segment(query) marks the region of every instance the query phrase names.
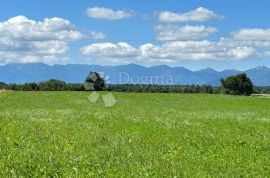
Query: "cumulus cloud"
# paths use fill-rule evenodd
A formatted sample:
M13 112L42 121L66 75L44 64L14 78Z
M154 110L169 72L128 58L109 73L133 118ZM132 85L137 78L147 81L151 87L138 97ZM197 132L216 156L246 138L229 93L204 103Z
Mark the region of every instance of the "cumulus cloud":
M85 37L85 35L78 31L68 20L56 17L52 18L46 18L42 21L36 21L29 19L24 16L17 16L0 23L0 62L39 62L50 62L62 60L67 59L64 57L59 57L69 50L68 43L70 41L76 41L81 39ZM94 36L100 36L100 34L95 33Z
M120 42L115 44L113 43L99 43L88 45L82 48L81 47L81 52L85 55L97 57L106 58L112 59L114 61L118 61L119 58L130 58L130 59L134 58L138 56L137 52L138 52L136 48L133 47L127 43L123 42Z
M60 18L55 17L53 18L46 18L42 21L36 21L25 18L27 17L22 16L18 16L10 19L4 22L0 22L0 38L3 39L21 41L39 41L58 40L62 40L75 41L81 39L84 35L78 31L74 30L74 28L71 23L67 20Z
M220 16L209 10L203 7L200 7L192 11L185 13L176 13L168 11L166 11L160 12L159 17L159 21L164 22L169 22L173 23L180 22L184 22L197 21L201 22L210 20L215 19L221 19L225 17L221 16Z
M95 31L91 31L90 34L90 38L98 40L99 39L105 39L106 37L106 35L104 33Z
M89 45L82 48L81 52L85 55L93 57L98 57L103 60L108 60L112 62L127 62L131 61L142 62L175 62L183 60L221 60L228 59L239 60L248 58L255 54L255 49L248 46L244 46L232 47L220 41L214 42L205 40L203 41L177 41L167 42L162 45L155 45L150 43L141 45L137 48L123 42L115 44L111 43L98 43Z
M213 27L197 26L188 26L190 25L185 26L167 25L160 25L156 27L155 30L157 34L157 39L163 41L167 41L186 40L195 40L203 38L208 36L213 33L215 33L218 31L217 29Z
M250 56L255 53L256 50L254 48L250 47L237 47L233 49L231 49L228 51L228 55L233 57L237 59L244 59Z
M130 17L135 15L135 13L133 11L129 10L115 10L107 8L101 7L92 7L87 9L87 13L90 18L100 19L113 20L117 20L126 18L130 18Z
M143 55L142 58L163 59L170 59L174 62L185 60L218 60L231 59L238 60L247 58L253 55L255 51L252 47L241 47L231 48L225 45L223 45L218 42L213 42L205 40L203 41L180 41L168 42L160 46L153 45L141 46L140 49Z
M251 46L257 48L261 48L263 49L268 48L269 50L270 46L270 41L266 41L250 40L239 40L232 38L222 38L219 43L224 45L232 47L243 46Z
M254 29L240 29L239 31L235 32L232 33L232 35L233 39L237 40L254 41L270 41L270 28L268 29L262 29L256 28Z
M237 56L239 57L237 58L245 58L251 54L251 53L255 53L257 57L264 57L268 56L268 52L270 48L270 29L260 29L256 28L254 29L241 29L235 32L232 32L230 37L228 38L222 38L219 42L220 45L227 46L234 49L230 50L230 54Z

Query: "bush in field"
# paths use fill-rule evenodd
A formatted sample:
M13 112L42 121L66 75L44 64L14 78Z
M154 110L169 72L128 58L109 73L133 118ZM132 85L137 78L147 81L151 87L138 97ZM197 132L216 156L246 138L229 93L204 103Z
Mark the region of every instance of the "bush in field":
M70 91L84 91L84 85L79 83L67 83L67 90Z
M25 83L24 85L23 83L21 87L23 91L35 91L39 90L39 85L36 83Z
M63 81L52 79L50 80L45 82L41 82L39 85L39 90L48 91L62 91L67 90L67 84Z
M0 82L0 91L2 89L6 89L7 88L7 84L2 82Z
M85 90L90 91L100 91L105 89L105 82L103 78L96 72L90 72L90 73L87 77L85 81L84 86Z
M225 79L221 79L221 85L222 83L221 92L225 94L238 95L245 95L247 96L253 93L253 85L251 81L244 72L235 76L231 76Z

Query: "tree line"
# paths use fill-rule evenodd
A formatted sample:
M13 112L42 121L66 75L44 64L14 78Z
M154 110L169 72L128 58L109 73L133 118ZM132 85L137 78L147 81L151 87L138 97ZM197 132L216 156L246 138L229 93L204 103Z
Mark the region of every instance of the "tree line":
M10 84L6 84L2 82L0 82L0 89L10 90L19 91L84 91L84 87L83 84L77 83L66 83L66 82L54 79L52 79L50 80L38 83L32 82L32 83L14 84L16 83Z
M109 85L105 88L109 91L124 92L129 92L148 93L206 93L213 94L220 93L220 91L219 87L216 87L208 85L158 85L140 84L117 84L113 85Z
M141 84L108 84L103 86L105 87L99 90L101 90L119 92L129 92L150 93L219 93L220 89L219 87L216 87L208 85L161 85ZM85 84L79 83L67 83L63 81L53 79L48 81L38 83L32 82L33 83L15 84L10 84L0 83L0 89L19 91L85 91Z

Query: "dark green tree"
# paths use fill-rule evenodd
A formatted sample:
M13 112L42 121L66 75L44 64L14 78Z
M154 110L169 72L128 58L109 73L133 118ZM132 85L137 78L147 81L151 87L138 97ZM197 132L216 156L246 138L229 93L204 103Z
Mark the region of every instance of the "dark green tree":
M2 89L6 89L7 88L7 84L2 82L0 82L0 91Z
M39 89L39 87L37 83L24 83L26 84L22 84L20 88L22 89L20 90L27 91L38 91Z
M221 84L222 84L221 88L221 92L225 94L236 95L243 95L247 96L252 94L253 92L253 85L251 81L244 72L240 74L233 76L231 76L225 79L221 79Z
M85 90L90 91L101 91L105 89L105 82L103 78L98 74L100 73L94 72L90 72L90 73L87 77L85 81L84 86Z
M51 79L51 80L43 82L42 81L39 85L39 90L44 91L63 91L67 90L67 84L63 81L57 80L55 79Z

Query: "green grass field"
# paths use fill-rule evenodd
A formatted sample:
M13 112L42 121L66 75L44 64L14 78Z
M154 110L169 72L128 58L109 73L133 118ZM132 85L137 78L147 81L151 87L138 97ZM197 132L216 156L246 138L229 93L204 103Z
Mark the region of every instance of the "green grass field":
M95 105L88 101L89 92L10 92L0 94L0 177L98 177L202 177L270 177L270 98L264 98L198 94L153 94L113 93L119 102L114 107L105 108L101 100Z

